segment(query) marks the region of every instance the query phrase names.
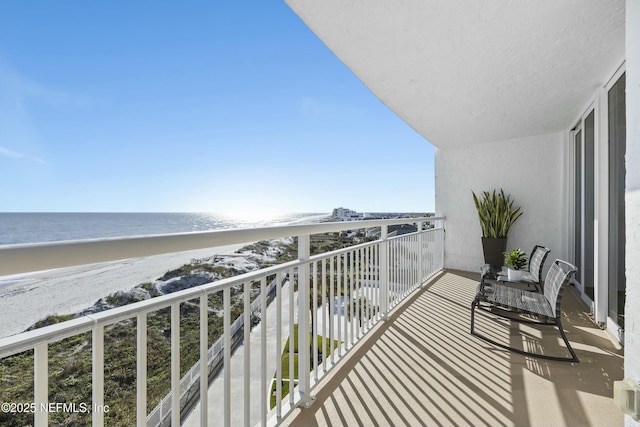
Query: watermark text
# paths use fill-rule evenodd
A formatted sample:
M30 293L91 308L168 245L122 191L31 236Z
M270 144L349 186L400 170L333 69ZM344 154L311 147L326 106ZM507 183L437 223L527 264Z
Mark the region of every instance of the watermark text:
M37 412L56 413L96 413L101 412L106 414L110 410L109 405L100 405L87 403L83 402L79 403L61 402L50 402L37 404L33 402L2 402L0 405L0 413L33 413Z

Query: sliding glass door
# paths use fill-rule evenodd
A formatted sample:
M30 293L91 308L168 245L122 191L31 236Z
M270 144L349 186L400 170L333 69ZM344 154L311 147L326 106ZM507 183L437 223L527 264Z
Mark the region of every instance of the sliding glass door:
M620 328L624 329L624 310L626 282L625 275L625 162L626 142L625 75L624 73L608 91L608 128L609 180L609 194L608 201L609 215L608 276L609 282L608 315Z
M595 180L595 114L592 108L576 127L574 134L575 152L575 189L574 246L574 259L578 268L576 279L582 286L584 294L592 301L594 300L594 244Z
M620 337L620 330L624 329L624 314L626 284L625 275L625 164L626 142L625 74L623 73L601 93L606 96L606 108L602 98L594 104L606 109L606 114L597 114L593 106L588 109L573 129L574 163L574 174L573 259L578 269L575 278L586 301L594 303L594 315L599 322L606 320L609 328ZM597 244L595 236L601 236ZM596 222L596 212L600 217Z

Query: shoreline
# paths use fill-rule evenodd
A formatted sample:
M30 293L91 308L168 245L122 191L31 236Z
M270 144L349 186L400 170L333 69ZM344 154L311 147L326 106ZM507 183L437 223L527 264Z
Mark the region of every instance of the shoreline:
M191 259L230 254L245 246L238 244L186 252L174 253L141 258L134 258L125 260L43 271L0 278L0 338L21 333L38 321L50 315L74 314L90 307L100 299L118 291L128 291L142 283L155 281L167 272L190 263Z
M238 250L256 242L215 247L192 251L172 253L139 258L27 273L0 277L0 338L18 334L50 315L62 315L79 313L94 305L98 300L119 291L129 291L142 283L155 281L169 271L179 268L195 259L209 258L218 255L232 255ZM288 223L297 224L304 222L312 223L321 221L326 215Z

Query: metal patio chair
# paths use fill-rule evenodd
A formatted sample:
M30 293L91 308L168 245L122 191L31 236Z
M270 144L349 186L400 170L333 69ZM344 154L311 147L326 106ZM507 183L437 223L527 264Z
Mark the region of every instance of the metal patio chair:
M550 360L573 362L579 361L566 336L561 323L561 303L563 294L577 270L575 266L561 260L555 260L546 276L544 289L542 293L528 291L509 286L487 283L483 280L479 285L477 294L471 305L471 334L493 345L524 355ZM522 323L557 326L567 348L571 354L572 358L552 356L524 351L495 341L475 331L475 312L476 308L497 316Z
M538 292L542 292L542 272L545 261L550 252L549 248L539 245L535 245L529 258L529 263L527 270L523 270L521 282L529 284L533 284Z

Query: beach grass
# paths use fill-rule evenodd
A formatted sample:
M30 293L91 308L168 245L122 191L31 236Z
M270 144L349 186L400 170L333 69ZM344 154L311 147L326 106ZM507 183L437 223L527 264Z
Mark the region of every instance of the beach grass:
M105 414L106 425L135 425L136 379L136 322L132 319L117 323L105 328L104 354L105 404L109 406L109 412ZM91 333L86 332L49 345L49 402L92 404L91 378ZM170 308L148 314L147 337L147 388L147 413L157 406L170 388L170 371L168 363L170 356ZM28 351L0 360L0 399L4 402L33 402L33 351ZM199 353L191 350L199 346L199 303L191 301L181 304L181 375L187 372L199 359ZM49 413L50 425L81 426L91 425L91 413L62 411ZM33 424L33 415L29 413L12 413L0 412L0 425L10 427L20 427ZM209 329L209 345L213 344L223 333L223 319L214 313L208 315ZM234 320L242 311L242 301L236 301L231 309ZM43 321L43 325L65 320L64 316L54 316Z

